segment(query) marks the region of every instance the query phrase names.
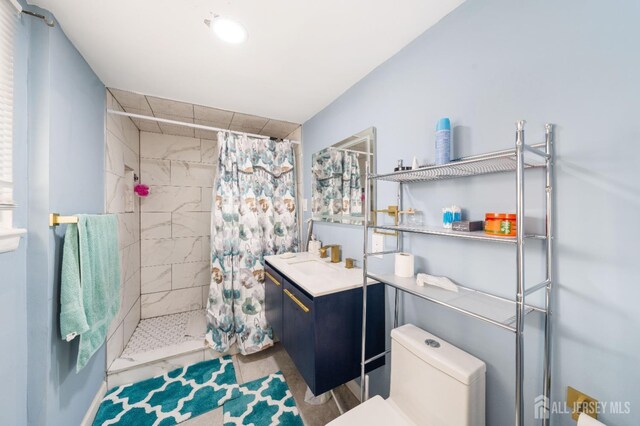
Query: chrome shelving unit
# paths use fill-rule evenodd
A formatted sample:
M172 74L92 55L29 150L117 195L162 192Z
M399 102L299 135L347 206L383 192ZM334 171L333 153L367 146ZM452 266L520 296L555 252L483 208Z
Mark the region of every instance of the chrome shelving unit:
M551 337L550 308L553 280L552 260L553 242L553 186L553 125L545 124L545 143L525 145L524 121L517 121L515 148L462 158L443 165L428 166L417 169L384 174L370 174L368 161L366 167L365 199L369 200L372 183L383 181L398 183L397 195L398 211L403 209L403 185L407 184L506 172L515 172L516 196L516 237L489 236L483 232L459 232L432 227L370 224L372 210L367 202L364 214L363 283L363 307L361 371L361 400L368 398L368 379L364 369L367 364L388 354L389 350L367 359L365 355L366 341L366 319L367 281L372 279L395 289L394 328L398 326L399 295L401 291L513 332L515 336L515 426L524 426L523 382L524 378L524 341L523 336L525 315L534 312L544 315L544 332L543 391L545 412L549 414ZM514 299L509 299L471 288L460 286L460 291L456 293L429 286L418 287L414 278L401 278L391 274L378 274L368 271L368 256L394 254L402 251L404 233L417 234L493 243L514 245L516 249L516 290ZM524 205L525 177L524 170L534 168L545 169L546 217L545 235L524 234L525 209ZM543 240L546 253L546 280L529 287L525 285L524 265L525 239ZM396 249L377 253L369 253L368 248L369 229L375 229L396 232ZM544 307L525 304L525 297L537 291L545 291ZM549 418L542 419L542 426L549 426Z

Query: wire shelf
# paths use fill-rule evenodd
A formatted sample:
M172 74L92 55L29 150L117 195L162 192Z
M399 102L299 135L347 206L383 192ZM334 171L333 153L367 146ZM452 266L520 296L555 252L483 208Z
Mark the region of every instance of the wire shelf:
M425 166L415 170L408 170L384 174L372 175L371 179L393 182L417 182L432 181L487 174L516 171L516 149L509 149L496 152L461 158L443 165L433 165ZM525 156L524 169L533 168L545 167L545 160L531 154L532 159ZM544 148L546 144L537 144L531 146L534 148Z
M522 229L524 218L525 169L538 168L544 171L545 187L546 226L544 235L524 235L521 231L516 238L487 235L482 232L462 232L433 227L397 225L397 217L394 225L371 225L368 220L364 222L363 261L363 322L362 347L366 347L367 327L366 287L368 279L373 279L387 286L395 288L393 327L398 326L401 303L398 296L400 291L512 332L515 336L515 426L523 426L525 422L524 407L524 320L526 315L532 312L539 312L544 315L543 384L542 395L548 399L551 391L551 324L549 313L553 283L553 201L554 137L553 124L546 123L544 143L529 145L525 144L524 120L519 120L516 124L515 146L510 149L461 158L443 165L427 165L414 170L406 170L383 174L374 173L368 161L366 164L365 198L369 199L371 190L375 193L377 186L371 183L384 181L397 183L397 210L402 210L404 192L402 183L424 182L507 172L515 172L513 177L516 185L516 212ZM388 254L401 250L404 236L406 232L511 244L516 248L516 290L514 298L506 298L475 289L459 286L458 293L431 286L419 287L415 278L402 278L394 275L371 273L368 264L368 256ZM524 238L544 240L543 246L546 253L546 280L531 286L525 286ZM396 238L396 250L368 253L369 228L389 230ZM365 384L361 389L360 400L365 401L368 396L365 351L361 355L361 382ZM525 304L525 295L546 290L543 307ZM549 419L542 419L542 426L549 426ZM365 208L365 217L370 218L370 210ZM373 210L374 223L377 210Z
M513 244L517 243L517 238L515 237L492 236L487 234L483 231L458 231L440 228L433 228L422 226L390 225L370 225L369 228L393 231L441 236L465 239L471 240L484 241ZM525 238L545 240L547 236L534 234L527 234Z
M481 291L458 285L460 291L454 292L427 285L421 287L416 284L416 278L404 278L391 274L383 274L367 273L367 276L377 281L409 293L420 298L424 299L511 331L515 333L515 301ZM544 312L544 309L525 304L525 315L535 311Z

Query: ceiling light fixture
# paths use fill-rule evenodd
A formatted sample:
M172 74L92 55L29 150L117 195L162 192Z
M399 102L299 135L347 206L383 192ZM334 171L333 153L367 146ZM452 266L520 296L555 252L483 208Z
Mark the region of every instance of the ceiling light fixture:
M235 44L239 44L243 42L247 39L247 31L241 24L229 18L222 17L218 15L213 15L211 19L205 19L205 23L218 38L228 43Z

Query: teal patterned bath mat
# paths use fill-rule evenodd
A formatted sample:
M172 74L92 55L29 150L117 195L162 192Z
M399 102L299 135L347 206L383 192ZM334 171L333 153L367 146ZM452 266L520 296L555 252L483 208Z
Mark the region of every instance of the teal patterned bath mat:
M239 389L240 396L224 404L224 426L241 425L268 426L274 425L285 426L304 426L290 390L287 385L281 371L242 385Z
M202 362L174 370L163 375L154 377L140 382L116 387L107 392L97 412L93 425L98 426L118 425L123 426L171 426L214 409L235 398L241 396L237 382L232 360L230 356Z

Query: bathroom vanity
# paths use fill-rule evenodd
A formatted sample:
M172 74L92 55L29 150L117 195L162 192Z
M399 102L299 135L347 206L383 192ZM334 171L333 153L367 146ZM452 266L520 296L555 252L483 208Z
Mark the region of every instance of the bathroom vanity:
M313 393L317 396L359 376L362 338L362 270L358 268L346 269L343 263L331 263L308 253L298 253L294 257L286 259L279 255L265 257L265 301L266 317L277 337L293 361ZM385 333L384 286L369 280L367 287L367 359L385 351ZM382 357L366 366L368 372L383 365L386 358Z

